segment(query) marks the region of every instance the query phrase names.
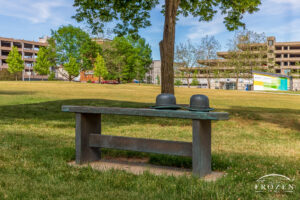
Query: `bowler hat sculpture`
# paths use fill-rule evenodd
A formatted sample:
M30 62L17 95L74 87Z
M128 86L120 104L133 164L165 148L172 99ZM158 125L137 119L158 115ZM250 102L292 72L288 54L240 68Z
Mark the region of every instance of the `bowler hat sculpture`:
M191 111L207 112L213 110L214 110L214 108L210 108L209 105L209 100L207 96L205 95L198 94L196 95L191 96L190 101L190 106L185 108Z
M161 94L159 94L156 98L156 104L155 106L151 106L150 108L157 109L180 109L181 107L177 105L176 104L176 99L174 95L173 94L163 93Z

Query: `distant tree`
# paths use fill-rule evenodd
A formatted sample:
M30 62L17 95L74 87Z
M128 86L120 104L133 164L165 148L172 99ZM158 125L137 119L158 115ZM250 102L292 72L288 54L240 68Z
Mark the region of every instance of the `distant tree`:
M224 22L228 30L234 30L245 24L241 22L244 13L252 13L259 10L257 6L261 4L261 0L245 0L241 1L233 0L205 0L198 1L176 0L166 0L162 7L162 11L165 17L163 39L159 44L161 57L161 74L162 84L161 93L170 93L174 94L174 73L173 68L175 36L175 27L177 18L180 14L185 17L191 16L199 18L199 21L211 21L219 9L224 18ZM156 7L161 1L157 0L132 0L128 1L122 0L118 1L114 0L106 0L90 1L74 0L74 5L77 9L74 18L79 22L86 21L90 26L94 33L103 32L104 23L116 21L114 31L118 36L129 34L133 34L138 37L139 28L145 28L151 25L150 16L150 11Z
M296 73L298 74L298 77L300 77L300 69L296 69ZM300 66L300 62L296 62L295 64L296 66Z
M98 54L102 53L102 51L101 46L94 41L90 40L86 40L88 41L84 42L80 49L81 60L82 64L82 69L85 70L92 69L94 63L96 59Z
M121 78L122 66L124 65L125 61L125 55L119 54L117 47L117 46L114 41L108 41L110 42L105 42L102 44L101 45L102 51L102 55L106 63L107 71L108 69L108 74L107 78L110 80L118 80L119 84L121 82Z
M105 78L108 74L108 73L105 62L103 58L99 53L98 56L97 55L96 60L94 64L94 75L98 77L99 77L99 83L101 83L101 77Z
M45 47L41 47L38 52L37 54L36 63L34 65L34 71L41 75L48 75L50 72L50 68L52 64L50 60L48 52L46 48Z
M266 70L264 65L268 62L264 56L266 55L267 51L266 37L265 37L264 33L260 34L252 31L246 30L242 30L235 33L234 38L228 41L229 52L227 60L228 67L232 68L234 76L236 79L236 89L238 89L239 78L245 78L246 74L252 74L252 70L261 70L265 71Z
M13 46L11 51L10 51L6 60L8 64L8 71L16 76L16 82L17 80L17 72L20 72L24 70L24 62L21 55L18 51L18 47Z
M129 82L134 79L136 75L135 72L135 63L136 53L131 43L124 37L115 37L113 41L112 40L113 52L112 54L115 56L113 63L115 64L117 78L120 82L122 81Z
M119 82L123 81L127 82L131 82L133 79L137 79L141 81L144 79L145 74L149 69L150 65L152 62L151 53L152 53L149 43L148 45L142 37L136 40L129 36L125 37L116 37L110 42L105 43L102 45L103 53L104 60L106 61L108 72L109 70L109 78L113 79L117 79Z
M180 43L180 44L176 46L175 55L175 67L179 69L178 70L184 71L186 80L188 85L189 88L190 86L190 79L192 76L191 72L193 68L199 66L198 61L200 59L203 57L203 50L192 44L190 40L189 40L185 43Z
M199 81L195 78L193 78L191 84L193 86L198 86L199 85Z
M51 67L56 67L57 63L57 58L56 47L56 43L54 38L49 38L47 42L48 42L48 46L45 47L46 53L51 64Z
M211 75L213 72L213 70L210 62L209 61L209 60L218 58L217 57L217 52L220 48L221 47L220 43L216 40L214 36L205 36L205 37L201 39L201 43L199 48L202 49L204 58L207 62L205 69L206 73L205 74L207 81L209 90L211 87Z
M174 85L180 87L178 86L182 85L182 81L179 79L175 79Z
M93 63L97 57L97 53L101 53L101 47L94 41L92 41L88 33L77 27L71 25L66 26L62 26L56 31L51 30L51 37L53 41L51 46L55 47L55 52L57 59L57 63L63 66L68 66L71 63L74 63L74 59L77 61L76 67L78 64L79 69L86 70L93 68ZM70 58L73 58L73 62L70 62ZM64 65L68 62L69 64Z
M129 36L128 38L131 42L135 50L136 54L136 78L140 81L138 82L143 82L146 73L150 70L150 66L152 62L152 55L151 57L152 51L150 45L147 43L146 42L144 38L139 38L138 40L134 40L133 38Z
M70 57L68 62L65 62L63 66L66 71L67 71L68 75L68 80L71 81L76 77L79 75L80 71L80 67L81 67L80 63L75 59L77 58Z
M157 84L160 85L160 78L158 74L156 78L157 80Z
M198 71L196 69L193 74L193 77L191 85L196 86L200 85L199 84L199 82L197 78Z

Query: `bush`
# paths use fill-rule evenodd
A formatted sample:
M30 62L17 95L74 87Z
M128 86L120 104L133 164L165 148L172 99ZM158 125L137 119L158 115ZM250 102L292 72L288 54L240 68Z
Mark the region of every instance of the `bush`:
M92 83L92 81L90 80L88 80L87 83Z
M48 81L52 81L55 80L55 73L54 72L50 72L49 76L48 77Z
M178 86L182 85L182 83L180 79L176 79L174 83L177 87Z
M199 81L195 78L194 77L191 83L192 86L198 86L199 85Z
M13 81L17 78L14 77L16 76L15 74L11 74L7 69L4 69L0 70L0 81L14 80ZM22 78L22 72L17 72L18 80L21 80Z

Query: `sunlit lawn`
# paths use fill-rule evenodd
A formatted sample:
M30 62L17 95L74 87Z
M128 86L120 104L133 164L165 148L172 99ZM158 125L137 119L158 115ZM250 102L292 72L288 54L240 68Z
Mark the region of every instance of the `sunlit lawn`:
M194 94L205 94L209 97L211 106L218 111L225 111L230 113L230 120L214 122L212 129L212 138L213 170L224 171L228 174L216 182L210 183L191 177L156 176L148 173L138 176L122 171L113 171L103 172L95 171L90 168L72 168L67 163L75 158L74 137L75 125L74 114L61 112L61 105L81 105L131 107L148 107L154 103L156 95L160 93L160 87L154 86L133 84L121 85L106 85L60 82L0 82L0 199L240 199L300 199L300 96L277 94L265 94L242 91L234 91L176 88L177 104L188 104L190 96ZM191 141L191 120L183 120L105 115L103 119L103 134L186 141ZM281 174L295 179L296 190L292 194L278 193L255 193L254 185L257 179L262 176L271 173ZM115 156L148 156L152 163L185 167L192 167L190 158L173 157L127 152L106 150L104 155Z

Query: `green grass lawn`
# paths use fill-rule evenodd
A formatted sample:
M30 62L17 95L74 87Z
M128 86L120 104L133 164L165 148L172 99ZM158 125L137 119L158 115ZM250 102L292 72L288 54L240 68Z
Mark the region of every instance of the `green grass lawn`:
M105 85L59 82L0 82L0 199L133 199L291 199L300 200L300 96L231 91L181 88L176 88L177 104L188 104L190 96L194 94L206 94L210 99L210 105L218 111L225 111L230 113L230 120L213 122L212 129L212 170L227 172L226 176L214 182L204 182L203 180L191 177L156 176L148 173L141 175L134 175L123 171L113 170L105 172L96 171L91 168L78 168L70 167L67 163L75 158L74 136L75 124L74 114L61 112L61 105L81 105L131 107L148 107L154 103L156 95L160 93L160 87L154 86L129 84L125 85ZM191 120L165 119L156 118L103 115L103 134L186 141L191 141ZM254 187L257 179L264 175L273 173L281 174L292 178L297 189L292 193L256 193ZM189 158L109 150L104 150L104 156L149 157L151 163L191 168L191 159Z

